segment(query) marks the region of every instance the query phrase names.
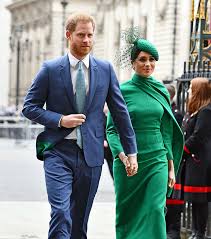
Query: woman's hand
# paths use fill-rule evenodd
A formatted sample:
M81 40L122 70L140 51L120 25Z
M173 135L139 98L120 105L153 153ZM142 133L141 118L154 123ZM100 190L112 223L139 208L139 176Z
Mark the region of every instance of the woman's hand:
M138 170L138 167L137 156L135 155L131 156L128 156L128 160L130 164L130 170L128 174L128 176L132 176L136 174Z
M173 188L176 181L175 176L174 167L173 160L168 160L168 186L171 188Z
M132 176L136 174L138 169L138 166L136 154L135 156L126 156L124 152L121 152L119 155L120 160L122 161L125 166L126 171L127 175L128 176Z

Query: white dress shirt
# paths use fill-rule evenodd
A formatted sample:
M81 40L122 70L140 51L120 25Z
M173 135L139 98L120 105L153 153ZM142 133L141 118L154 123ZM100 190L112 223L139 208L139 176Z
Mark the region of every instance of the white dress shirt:
M78 69L78 65L77 65L80 60L76 58L69 52L68 55L70 66L70 71L73 88L74 95L76 91L76 89L75 91L76 79ZM89 75L89 54L82 60L81 60L83 63L83 69L85 74L85 78L86 94L88 93L89 89L90 76ZM76 134L76 129L74 129L70 134L65 137L65 139L77 139ZM128 156L136 156L136 152L135 154L128 154ZM59 124L60 126L60 123Z
M68 55L70 66L70 72L73 88L74 95L76 91L75 87L76 83L76 78L78 69L78 65L77 65L80 60L76 58L69 52ZM86 93L88 93L89 87L89 81L90 83L89 74L89 54L82 60L81 60L83 63L83 68L85 76L85 79ZM65 137L65 139L76 139L76 129L74 129L70 134Z

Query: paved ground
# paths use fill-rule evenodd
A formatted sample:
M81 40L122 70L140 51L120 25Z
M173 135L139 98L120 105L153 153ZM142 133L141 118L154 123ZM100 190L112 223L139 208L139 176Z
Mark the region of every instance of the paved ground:
M45 190L42 163L35 159L34 142L30 141L20 142L16 142L12 140L4 140L0 139L0 221L0 239L47 239L48 224L50 211ZM96 197L90 217L88 229L88 239L115 239L115 234L114 230L115 210L113 182L110 177L106 164L105 163L103 170L98 193Z
M0 202L0 239L27 239L31 238L36 239L47 239L47 232L49 217L50 209L47 202ZM111 239L115 238L114 233L114 203L110 202L95 202L91 213L90 218L88 229L88 239Z

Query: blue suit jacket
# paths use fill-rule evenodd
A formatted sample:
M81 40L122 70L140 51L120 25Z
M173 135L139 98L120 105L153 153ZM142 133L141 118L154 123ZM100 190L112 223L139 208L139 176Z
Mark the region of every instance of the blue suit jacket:
M137 152L135 137L134 133L126 106L120 91L118 82L113 69L109 62L100 60L90 56L90 78L89 91L86 100L85 108L83 113L86 115L86 121L81 128L83 140L83 147L85 160L90 167L98 166L103 164L104 154L103 142L104 140L104 117L103 108L106 101L120 136L122 144L126 154ZM68 55L65 56L44 62L40 70L36 76L26 96L22 113L29 119L45 126L44 131L38 135L36 145L38 159L43 160L43 152L53 147L74 129L58 128L59 121L62 115L75 114L76 112L73 89L70 72L70 65ZM45 108L42 107L46 104Z

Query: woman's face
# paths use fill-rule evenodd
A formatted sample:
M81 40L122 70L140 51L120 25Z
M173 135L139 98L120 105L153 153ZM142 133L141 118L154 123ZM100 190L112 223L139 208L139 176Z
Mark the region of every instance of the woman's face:
M155 64L155 60L153 56L146 52L141 51L133 63L133 68L135 72L139 75L146 77L148 77L154 72Z

